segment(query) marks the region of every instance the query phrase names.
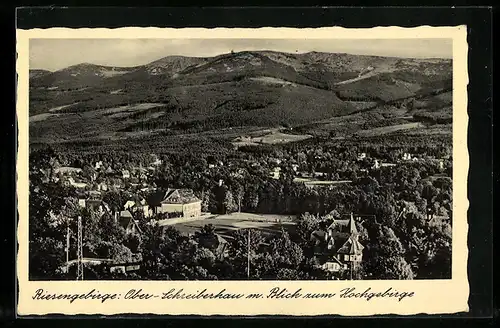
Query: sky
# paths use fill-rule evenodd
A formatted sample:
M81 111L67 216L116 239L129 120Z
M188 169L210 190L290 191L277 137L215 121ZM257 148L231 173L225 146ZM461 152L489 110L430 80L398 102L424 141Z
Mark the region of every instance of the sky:
M209 57L233 51L256 50L269 50L293 53L303 53L311 51L399 57L414 58L452 58L452 39L304 39L137 39L31 39L30 44L30 69L44 69L53 71L81 63L89 63L108 66L127 67L142 65L170 55L176 55L200 57Z

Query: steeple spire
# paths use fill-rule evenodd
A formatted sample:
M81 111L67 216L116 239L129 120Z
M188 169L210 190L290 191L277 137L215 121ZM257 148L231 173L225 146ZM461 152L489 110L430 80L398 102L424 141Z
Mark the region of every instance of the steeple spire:
M351 214L348 226L350 234L353 235L358 235L358 233L354 219L352 211Z

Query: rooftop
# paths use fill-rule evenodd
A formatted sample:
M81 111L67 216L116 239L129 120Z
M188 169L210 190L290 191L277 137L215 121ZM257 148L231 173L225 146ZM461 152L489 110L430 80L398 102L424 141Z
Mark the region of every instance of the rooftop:
M192 203L201 201L194 194L194 192L190 189L172 189L170 188L166 191L158 191L151 194L148 198L148 203L153 206L159 206L162 204L185 204Z

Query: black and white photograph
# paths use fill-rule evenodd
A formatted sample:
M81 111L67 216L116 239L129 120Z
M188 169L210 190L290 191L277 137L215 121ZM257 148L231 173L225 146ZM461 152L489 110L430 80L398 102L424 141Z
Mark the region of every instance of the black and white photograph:
M453 40L449 38L322 39L252 38L37 38L29 40L29 159L28 276L30 281L97 280L253 280L452 280L453 172Z

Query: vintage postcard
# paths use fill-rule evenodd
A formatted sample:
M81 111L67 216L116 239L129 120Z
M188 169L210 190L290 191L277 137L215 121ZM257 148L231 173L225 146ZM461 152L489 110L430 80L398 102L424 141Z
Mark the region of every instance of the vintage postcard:
M423 28L380 27L367 29L328 28L190 29L139 28L101 29L74 29L60 28L17 30L17 110L19 141L17 166L19 315L78 314L255 315L329 315L362 316L380 314L448 314L468 311L467 248L467 186L468 164L467 137L467 57L466 26Z

